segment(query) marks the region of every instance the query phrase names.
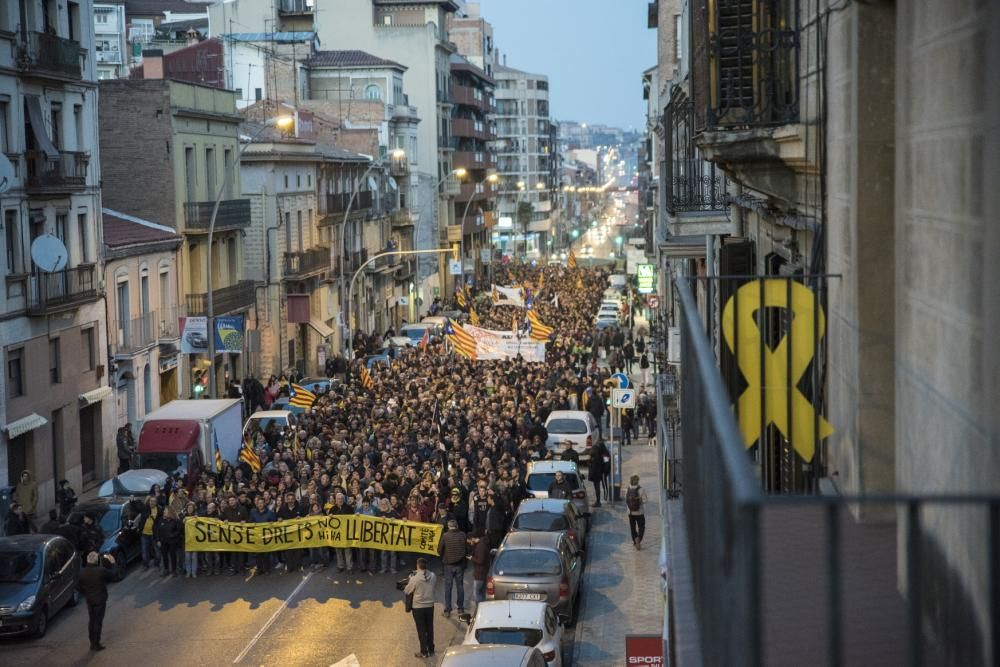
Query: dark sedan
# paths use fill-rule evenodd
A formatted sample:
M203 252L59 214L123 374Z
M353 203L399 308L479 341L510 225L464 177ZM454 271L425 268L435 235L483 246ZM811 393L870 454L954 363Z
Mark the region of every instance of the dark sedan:
M114 579L120 581L125 575L128 564L141 557L141 542L139 530L135 523L142 506L141 501L130 497L121 497L115 496L87 501L76 506L66 522L79 526L83 524L83 519L86 514L93 515L103 534L104 539L100 551L101 555L112 555L114 559Z
M77 604L79 597L76 587L80 571L80 561L72 544L61 536L36 534L0 538L0 635L30 634L38 638L45 634L49 620L63 607Z

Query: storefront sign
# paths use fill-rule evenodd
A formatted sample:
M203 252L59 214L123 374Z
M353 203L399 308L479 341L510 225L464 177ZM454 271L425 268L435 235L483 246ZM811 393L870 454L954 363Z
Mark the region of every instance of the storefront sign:
M641 294L649 294L655 292L655 265L646 263L637 265L637 270L638 292Z
M207 318L200 315L200 317L192 317L180 318L181 344L181 352L185 354L208 354L208 341Z
M663 638L657 635L629 635L625 637L626 651L626 664L630 666L653 665L663 665Z
M215 348L217 353L242 353L243 349L244 327L244 320L242 315L228 316L217 317L214 319L215 339Z

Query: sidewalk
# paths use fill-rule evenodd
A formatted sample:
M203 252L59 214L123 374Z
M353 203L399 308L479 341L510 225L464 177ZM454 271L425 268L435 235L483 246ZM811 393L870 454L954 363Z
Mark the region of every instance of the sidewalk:
M623 486L632 474L639 474L649 500L645 507L646 528L642 549L637 551L631 542L624 500L602 504L602 508L593 508L592 529L588 537L586 562L583 579L581 613L575 630L574 667L607 667L625 665L625 635L661 635L664 605L660 585L659 558L662 527L659 512L660 484L656 449L647 446L647 438L641 438L637 444L622 448L623 468Z

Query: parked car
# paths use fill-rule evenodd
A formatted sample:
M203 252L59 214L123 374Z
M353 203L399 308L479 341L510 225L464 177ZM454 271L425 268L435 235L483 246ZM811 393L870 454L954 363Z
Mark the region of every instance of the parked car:
M253 413L249 418L244 425L243 432L244 436L248 433L252 426L255 425L265 432L267 428L271 423L275 423L279 433L283 435L297 424L297 416L290 410L276 409L274 410L263 410Z
M576 464L570 461L535 461L528 464L525 486L530 497L539 498L548 498L548 489L555 480L555 472L562 472L569 484L572 494L572 499L580 514L586 517L590 515L589 503L584 485Z
M134 497L114 496L109 498L99 498L83 502L77 505L67 519L67 523L78 526L82 525L84 516L89 513L93 515L104 536L104 541L99 551L103 555L113 555L115 562L113 568L114 578L117 582L124 578L129 564L141 557L141 540L140 527L135 524L142 507L142 501Z
M394 356L401 350L414 345L412 339L407 336L393 336L383 342L383 349Z
M328 378L306 378L297 383L298 384L307 390L317 395L322 395L327 393L331 387L331 380Z
M462 645L449 647L446 653L440 667L545 667L545 661L540 651L536 648L499 645Z
M593 438L598 430L594 417L588 412L584 410L555 410L550 413L546 420L545 425L548 436L545 444L547 449L558 454L562 449L563 442L569 441L573 443L573 449L578 455L582 463L590 460L590 449L593 444Z
M527 531L546 532L564 532L581 549L585 549L588 530L588 516L582 515L571 500L556 499L526 498L520 504L511 525L511 532Z
M365 360L366 368L370 370L377 364L384 364L390 367L392 359L391 355L387 353L382 354L375 354L366 356Z
M79 578L81 563L72 544L61 536L34 534L0 538L0 635L30 634L38 638L45 634L49 621L63 606L75 606L80 598L75 586Z
M400 335L408 337L411 341L413 345L419 345L423 338L425 333L429 330L429 337L433 337L437 335L434 331L435 327L433 323L420 322L422 323L409 324L400 328Z
M525 600L546 602L556 613L568 616L567 625L572 625L576 618L583 565L583 554L565 533L554 533L525 531L509 533L496 551L492 565L486 581L485 592L486 600Z
M148 494L153 485L157 485L162 489L169 475L164 471L156 469L131 469L102 483L98 492L98 497L125 496L144 496Z
M471 618L463 644L467 646L489 644L496 644L538 648L548 666L563 667L562 655L563 625L568 619L558 619L552 608L542 601L517 601L483 602L478 605L475 616Z

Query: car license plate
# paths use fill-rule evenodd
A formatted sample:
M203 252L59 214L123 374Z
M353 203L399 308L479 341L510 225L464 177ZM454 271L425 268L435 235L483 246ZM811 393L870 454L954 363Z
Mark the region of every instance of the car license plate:
M510 598L517 600L526 600L539 601L544 599L544 595L539 593L512 593Z

